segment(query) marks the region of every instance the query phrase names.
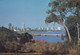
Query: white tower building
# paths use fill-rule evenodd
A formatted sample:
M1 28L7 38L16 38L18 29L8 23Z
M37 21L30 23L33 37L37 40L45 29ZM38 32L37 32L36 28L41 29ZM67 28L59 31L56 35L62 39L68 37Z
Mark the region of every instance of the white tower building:
M58 27L58 30L61 30L61 27Z
M25 31L25 24L22 25L22 30Z

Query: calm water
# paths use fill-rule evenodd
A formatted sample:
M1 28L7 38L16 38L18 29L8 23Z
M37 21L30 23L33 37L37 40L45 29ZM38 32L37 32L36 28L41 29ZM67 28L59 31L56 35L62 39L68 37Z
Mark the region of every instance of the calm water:
M33 36L33 38L39 40L37 41L44 40L46 42L52 43L63 42L67 39L61 40L61 36L56 37L58 36ZM65 34L65 31L56 31L54 32L32 32L29 34Z

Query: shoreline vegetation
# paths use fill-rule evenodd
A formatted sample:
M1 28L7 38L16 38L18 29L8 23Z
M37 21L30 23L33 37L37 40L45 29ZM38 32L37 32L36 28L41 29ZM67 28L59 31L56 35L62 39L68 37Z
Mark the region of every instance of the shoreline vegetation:
M37 41L36 43L36 41L32 41L32 39L33 39L31 35L27 33L23 34L18 34L15 32L9 30L3 27L0 27L0 54L2 55L6 54L5 55L9 54L14 55L19 55L17 54L24 55L80 55L80 51L79 53L80 49L80 47L78 45L70 43L67 41L66 41L63 43L53 43L41 42Z
M49 32L60 31L66 31L63 29L61 30L31 30L27 32Z

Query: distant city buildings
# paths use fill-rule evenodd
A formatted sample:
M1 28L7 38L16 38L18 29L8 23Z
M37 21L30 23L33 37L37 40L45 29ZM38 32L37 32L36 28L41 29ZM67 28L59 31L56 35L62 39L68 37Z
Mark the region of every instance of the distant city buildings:
M54 30L52 26L51 29L52 30Z
M23 24L22 27L23 30L25 30L25 24Z
M10 29L12 29L12 24L8 24L8 29L12 30Z
M61 27L58 27L58 30L61 30Z
M58 31L62 30L61 27L59 27L56 29L53 28L53 26L49 28L50 27L44 28L43 27L39 28L41 27L32 29L29 27L26 28L24 23L22 26L22 28L14 27L13 28L12 24L8 24L8 29L9 29L16 32L20 32L24 33L22 32L34 31Z
M49 28L48 26L46 30L47 30L48 32Z

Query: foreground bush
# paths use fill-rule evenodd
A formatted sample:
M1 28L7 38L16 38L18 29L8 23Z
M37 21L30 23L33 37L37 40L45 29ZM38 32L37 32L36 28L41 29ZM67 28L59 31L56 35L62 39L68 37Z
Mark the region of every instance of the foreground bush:
M80 46L72 44L73 43L64 43L60 45L58 44L56 45L60 47L55 48L57 47L54 47L55 49L56 50L50 51L49 50L42 53L42 55L80 55Z
M0 52L18 52L26 42L30 42L32 38L32 35L28 34L29 33L19 34L6 28L2 27L0 27Z

